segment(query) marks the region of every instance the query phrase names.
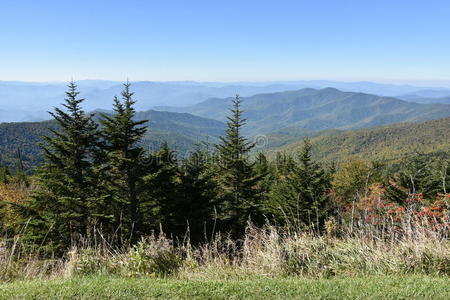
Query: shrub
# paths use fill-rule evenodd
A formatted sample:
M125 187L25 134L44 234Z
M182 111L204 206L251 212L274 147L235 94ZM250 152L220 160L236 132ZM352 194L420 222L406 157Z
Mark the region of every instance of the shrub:
M182 261L179 254L175 253L174 249L170 240L166 239L164 235L162 235L158 238L151 236L147 239L143 239L134 246L130 251L127 258L127 264L126 269L129 276L140 276L144 275L159 276L164 276L171 275L177 272L182 265Z

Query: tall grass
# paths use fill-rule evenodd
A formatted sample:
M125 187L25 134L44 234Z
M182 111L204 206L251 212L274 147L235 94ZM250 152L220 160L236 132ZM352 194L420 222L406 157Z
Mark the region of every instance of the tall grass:
M235 278L250 276L268 276L272 277L289 276L320 277L389 274L415 274L450 275L450 242L447 238L447 232L437 230L432 227L417 220L410 219L399 224L377 226L366 224L338 225L332 221L327 222L327 233L319 234L312 232L304 232L291 228L279 228L269 225L262 228L257 228L249 224L242 240L236 241L219 234L209 242L194 247L187 241L175 243L163 234L148 236L135 245L118 249L112 247L103 241L94 244L82 243L73 246L63 258L41 259L38 250L26 250L21 244L18 237L7 247L5 242L0 242L0 280L47 278L64 276L69 277L90 274L110 274L133 277L138 276L166 277L171 276L184 279L220 278Z

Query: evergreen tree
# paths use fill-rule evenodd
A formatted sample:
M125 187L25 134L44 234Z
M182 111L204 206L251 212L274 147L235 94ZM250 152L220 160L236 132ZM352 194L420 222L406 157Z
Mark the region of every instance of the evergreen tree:
M265 154L264 154L260 152L256 155L256 160L254 166L254 170L256 175L259 179L259 183L258 184L260 191L265 194L266 193L270 190L270 186L274 178L274 174L275 172L273 166L269 162Z
M71 81L68 86L67 96L63 105L65 109L55 108L55 112L50 113L58 124L59 130L50 129L53 135L44 137L46 144L41 145L44 155L45 163L40 169L37 176L39 188L30 201L26 203L25 213L29 221L28 227L29 237L37 243L44 243L56 250L66 249L77 236L90 236L95 221L92 213L97 199L92 197L95 188L93 184L94 178L93 166L98 148L98 133L97 126L90 115L85 114L81 106L84 99L78 98L77 85Z
M257 189L255 187L259 179L254 172L253 165L249 160L248 155L251 150L254 146L254 143L250 143L246 138L242 136L241 129L245 124L246 120L242 118L242 111L240 107L242 102L238 95L233 101L233 106L231 110L231 114L228 118L226 135L220 138L221 142L216 147L218 151L218 178L219 189L218 202L219 216L227 228L231 229L233 233L237 234L242 233L248 219L253 217L258 214L260 206Z
M330 188L330 178L323 168L311 159L311 145L308 139L305 139L303 147L298 156L298 163L290 167L292 171L279 177L271 189L269 204L272 207L271 211L276 221L282 224L289 224L304 227L314 226L315 227L321 227L327 212L328 189Z
M160 225L165 233L173 234L178 236L182 233L180 227L186 228L185 224L184 215L187 211L181 211L181 207L180 203L182 199L180 193L180 186L181 182L176 153L169 148L167 142L164 142L158 152L154 154L150 168L150 172L146 175L144 179L146 187L145 215L147 215L146 222L146 228L151 229L158 229L157 226Z
M207 150L202 149L198 144L193 152L184 162L182 168L183 175L182 178L181 203L179 211L181 213L179 217L189 224L189 231L192 242L198 242L211 235L213 228L213 214L214 212L213 201L216 197L217 191L217 186L214 180L214 170L211 165L210 159L211 157Z
M114 227L119 228L122 239L127 239L131 236L133 240L141 235L142 216L140 210L142 195L144 191L143 178L145 176L146 168L143 157L144 149L139 144L146 132L147 128L143 126L146 120L138 121L134 120L135 113L133 95L135 94L130 91L130 83L126 82L121 93L122 98L122 102L115 96L113 105L114 115L109 115L103 114L101 122L103 129L102 133L105 143L104 147L106 151L106 164L103 171L106 175L106 189L108 193L111 211L113 215L113 221Z
M440 161L436 164L427 157L422 155L416 155L415 157L405 160L402 164L400 170L389 179L386 185L386 195L389 199L402 205L407 201L410 195L421 193L425 199L434 199L437 195L446 191L449 186L448 179L449 170L445 166L445 162Z
M294 171L296 163L295 162L291 155L284 153L277 152L276 154L275 161L275 171L277 175L277 176L282 177L286 176Z
M259 208L258 218L252 220L258 225L263 225L266 221L266 217L270 212L269 197L271 188L276 176L276 169L275 165L270 163L267 158L263 153L259 152L256 156L256 160L254 166L255 174L259 180L256 186L261 204Z
M305 139L303 148L299 156L298 180L300 188L299 196L302 200L302 208L300 212L304 219L308 216L308 217L316 226L318 229L323 223L326 213L328 198L328 191L331 186L330 183L330 178L323 168L318 164L312 160L311 155L312 146L311 145L309 139Z

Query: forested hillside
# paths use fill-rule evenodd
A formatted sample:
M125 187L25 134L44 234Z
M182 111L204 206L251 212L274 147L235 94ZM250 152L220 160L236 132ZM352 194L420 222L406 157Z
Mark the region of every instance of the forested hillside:
M157 150L163 142L167 142L169 146L178 151L182 157L189 151L193 149L195 144L208 140L214 143L225 130L225 124L219 121L204 118L184 113L173 113L150 110L146 111L136 112L135 120L149 120L147 125L149 129L142 139L142 144L150 150ZM51 134L49 128L56 129L57 127L54 121L45 121L41 122L0 123L0 164L16 168L17 164L23 164L24 169L28 171L42 162L42 157L39 143L43 142L42 137Z
M368 160L397 160L412 156L417 153L434 154L446 151L450 151L450 117L437 120L429 121L421 123L402 123L367 129L363 129L339 133L318 136L311 139L313 146L313 156L317 159L330 161L333 160L346 160L352 157L358 157ZM295 142L278 149L289 153L295 152L300 146L302 142Z
M328 88L319 90L312 89L266 94L261 94L244 98L243 106L249 126L244 131L250 135L267 133L289 127L293 127L315 131L330 129L353 129L377 126L400 122L417 122L441 118L450 116L450 105L440 104L420 104L401 100L394 98L351 92L343 92L333 88ZM178 112L185 112L222 121L226 119L227 110L230 99L221 99L217 98L208 100L193 106L182 108L163 108Z
M0 124L0 165L16 168L22 163L25 170L29 170L30 168L39 164L42 160L41 150L39 147L39 143L43 142L42 136L50 134L49 128L56 129L57 125L54 121L45 121L43 122L4 123Z

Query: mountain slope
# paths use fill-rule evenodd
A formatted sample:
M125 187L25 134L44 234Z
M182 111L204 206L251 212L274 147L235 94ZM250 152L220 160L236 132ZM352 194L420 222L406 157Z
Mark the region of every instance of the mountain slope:
M351 92L343 92L333 88L327 88L320 90L306 88L301 90L266 94L260 94L244 98L242 107L245 112L245 117L248 121L246 134L262 134L289 127L295 127L315 131L330 129L339 129L344 130L370 127L400 122L417 122L441 118L450 116L450 105L440 104L420 104L401 100L394 98ZM231 98L222 99L214 98L189 107L181 108L170 108L171 111L180 112L185 112L224 121L231 102Z
M16 167L19 162L19 156L24 164L25 169L27 169L38 164L42 159L39 146L38 144L42 142L42 136L50 134L48 128L56 129L56 124L52 121L46 121L42 122L5 123L0 123L0 166L6 165L12 167Z
M401 123L367 129L361 129L327 136L323 135L311 139L313 146L313 154L316 159L328 161L335 160L341 160L356 156L361 158L373 160L397 160L418 153L435 154L441 152L445 152L450 153L450 117L421 123ZM272 149L268 152L281 151L289 153L293 153L299 150L303 142L299 141L280 148Z
M186 155L193 147L197 143L203 141L208 138L212 142L216 141L219 135L222 135L225 129L225 124L219 121L204 118L184 113L178 113L162 112L149 110L144 112L137 112L136 117L137 120L149 120L147 125L149 129L143 140L144 146L149 147L149 151L158 149L162 142L167 141L171 147L177 150L181 156ZM26 168L28 169L39 164L42 160L38 144L42 141L42 136L50 134L48 128L57 129L55 121L45 121L41 122L0 123L0 165L7 165L14 168L18 161L18 150Z

